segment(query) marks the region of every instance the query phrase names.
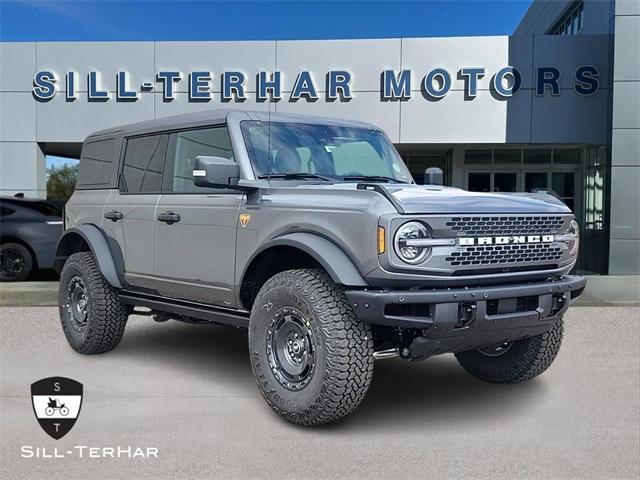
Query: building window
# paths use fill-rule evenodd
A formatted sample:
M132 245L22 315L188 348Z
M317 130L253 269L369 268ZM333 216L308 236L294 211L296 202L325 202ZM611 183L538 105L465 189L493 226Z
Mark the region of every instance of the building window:
M577 35L583 30L584 22L584 8L583 3L581 0L568 10L549 32L552 35Z
M482 150L465 150L465 164L492 164L492 149L484 149Z

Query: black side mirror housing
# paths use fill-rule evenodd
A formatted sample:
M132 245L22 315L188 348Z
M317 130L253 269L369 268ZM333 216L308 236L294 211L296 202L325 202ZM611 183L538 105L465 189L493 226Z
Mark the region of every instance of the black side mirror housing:
M430 167L425 170L424 177L424 185L434 185L443 186L443 171L438 167Z
M232 160L227 159L223 157L211 156L197 156L193 171L193 180L195 185L199 187L208 187L227 188L237 186L240 176L240 169L239 164Z

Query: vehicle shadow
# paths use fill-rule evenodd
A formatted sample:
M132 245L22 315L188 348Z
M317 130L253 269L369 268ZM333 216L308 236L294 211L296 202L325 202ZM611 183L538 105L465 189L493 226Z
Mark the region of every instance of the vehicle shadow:
M118 357L124 361L135 360L136 363L146 363L164 366L161 374L172 375L176 369L181 371L181 378L193 385L196 390L200 384L207 386L213 381L228 390L244 392L245 388L249 394L259 395L258 390L252 390L255 386L249 361L246 331L229 327L209 325L192 325L172 320L165 323L157 323L147 317L130 317L122 342L118 348ZM171 379L166 378L169 383L165 388L171 388Z
M434 428L441 425L443 429L462 428L466 425L486 422L491 423L497 419L516 415L523 410L530 409L544 396L545 384L541 379L514 385L497 385L480 381L468 374L458 363L453 355L445 354L414 363L398 359L389 359L376 362L373 381L366 397L356 412L343 423L330 428L387 428L395 430L399 428L412 429Z
M543 378L516 385L494 385L479 381L465 372L452 355L442 355L420 362L408 362L397 358L376 361L373 381L366 398L357 410L344 421L316 429L315 433L370 429L418 429L437 426L462 428L467 425L508 417L533 407L544 395L546 388ZM248 358L246 332L230 328L205 325L189 325L173 322L158 325L148 320L141 322L136 319L134 328L128 328L118 354L124 359L135 358L137 362L170 363L172 369L166 373L172 375L175 369L196 384L214 382L227 390L241 391L245 395L259 396Z

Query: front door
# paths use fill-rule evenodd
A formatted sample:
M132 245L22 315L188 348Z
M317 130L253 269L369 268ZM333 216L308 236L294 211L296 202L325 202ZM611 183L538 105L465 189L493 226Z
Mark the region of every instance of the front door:
M159 293L165 296L224 306L235 306L234 286L235 282L235 244L239 210L244 195L233 190L196 187L191 178L196 155L217 156L234 159L227 127L218 126L178 132L171 135L162 195L156 208L155 261L155 272Z

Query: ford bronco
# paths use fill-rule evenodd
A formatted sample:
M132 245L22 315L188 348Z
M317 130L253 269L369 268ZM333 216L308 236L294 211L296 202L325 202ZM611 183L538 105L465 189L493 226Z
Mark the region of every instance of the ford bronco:
M143 313L164 320L228 325L248 329L249 358L262 396L277 414L296 424L313 425L338 420L353 411L364 397L372 379L374 359L396 356L413 361L452 352L466 372L489 383L513 383L532 379L548 368L559 351L563 330L563 315L585 288L585 278L569 274L576 261L580 232L571 210L552 195L473 193L440 185L441 172L430 171L425 185L417 185L389 139L378 127L362 122L262 112L216 110L153 120L93 133L84 141L76 189L65 209L65 229L57 248L56 266L60 272L59 305L62 327L71 348L86 355L111 351L121 340L129 314Z

